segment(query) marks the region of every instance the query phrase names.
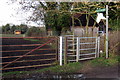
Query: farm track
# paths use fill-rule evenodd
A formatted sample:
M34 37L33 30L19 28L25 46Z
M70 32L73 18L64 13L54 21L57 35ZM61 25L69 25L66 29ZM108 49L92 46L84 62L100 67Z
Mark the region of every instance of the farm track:
M25 66L38 65L51 64L55 62L56 60L56 50L52 48L51 47L50 45L46 45L42 47L38 50L36 50L26 56L21 58L22 59L17 60L17 62L15 63L13 63L7 66L6 68L16 67ZM18 57L23 55L31 50L36 48L40 46L4 46L4 47L2 46L2 63L5 63L1 65L3 66L12 61L18 58ZM21 45L34 44L43 44L47 42L47 40L42 39L38 39L41 41L32 41L21 39L2 39L2 45ZM48 66L40 66L42 67L38 67L30 68L32 67L20 69L15 69L3 70L3 72L16 71L23 70L21 71L25 70L29 70L40 69ZM3 52L5 51L12 51L10 52ZM22 51L17 51L19 50L24 50ZM11 52L14 51L16 52ZM6 58L9 57L11 58ZM46 50L47 49L49 50ZM24 51L25 50L27 51ZM31 61L32 60L34 61ZM21 62L22 61L24 62Z

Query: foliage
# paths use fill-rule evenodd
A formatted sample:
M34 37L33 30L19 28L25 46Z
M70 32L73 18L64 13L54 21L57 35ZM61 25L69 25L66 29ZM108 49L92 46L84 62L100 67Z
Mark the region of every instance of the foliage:
M114 30L120 30L120 3L116 3L113 2L109 3L110 8L109 6L109 19L110 27ZM115 7L110 7L113 6Z
M26 33L26 36L44 36L45 33L42 31L41 31L39 27L32 27L28 29Z
M8 34L7 33L9 34L10 30L10 25L8 24L4 25L6 26L2 26L2 33Z
M16 26L15 25L11 26L11 30L10 28L11 33L14 33L15 29L16 31Z
M52 30L57 32L58 35L62 34L61 33L62 30L63 32L63 28L69 28L70 26L70 20L71 16L70 13L63 13L65 12L61 13L58 11L62 10L66 10L66 11L70 9L68 8L70 8L68 3L60 3L58 6L58 3L54 3L53 1L53 3L47 2L48 7L45 8L46 12L47 10L46 14L43 15L45 16L44 19L47 31L48 29L52 29ZM48 9L51 10L51 11L48 11ZM53 9L55 11L52 11Z
M20 29L23 34L27 32L28 28L27 25L21 24L20 27Z
M33 10L33 14L34 15L30 16L29 20L36 21L36 22L43 21L45 25L47 30L50 29L54 31L54 32L57 31L57 34L60 35L62 31L64 31L68 30L68 27L69 29L71 23L74 24L71 22L71 18L72 14L79 12L80 13L89 14L93 16L95 20L96 16L96 13L94 13L96 9L106 8L105 7L105 5L108 4L109 8L109 17L110 27L112 27L114 29L118 29L119 25L120 8L119 9L120 3L110 2L56 2L58 1L54 2L44 2L44 3L40 1L36 1L36 0L34 1L29 3L29 4L24 2L23 0L22 6L23 4L28 4L28 6L25 5L24 8L25 9L30 10L28 9L33 8L34 12ZM38 4L34 5L32 4L36 2L36 3ZM118 25L116 25L116 21L117 23ZM105 11L104 14L105 16Z
M62 32L64 28L68 29L70 26L70 14L61 13L57 13L56 11L56 13L48 12L47 13L45 16L45 21L46 29L49 30L47 29L52 29L53 31L57 31L57 34L60 35L61 34L61 30ZM64 31L66 31L65 29Z
M2 26L2 33L5 34L14 34L15 29L16 30L20 30L22 34L26 33L26 32L28 29L27 25L22 24L20 25L13 25L7 24L4 26Z
M112 21L112 19L108 22L111 24L109 24L112 29L115 30L120 30L120 19L116 19L118 18L114 19Z

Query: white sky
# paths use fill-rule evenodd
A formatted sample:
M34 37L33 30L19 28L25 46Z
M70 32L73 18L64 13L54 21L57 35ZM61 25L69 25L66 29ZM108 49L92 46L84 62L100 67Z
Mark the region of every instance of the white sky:
M26 12L22 10L21 9L22 6L18 3L18 1L14 3L10 4L6 2L10 2L10 0L0 0L0 26L5 25L8 23L18 25L22 23L24 23L22 24L26 23L26 19L32 14L32 10L31 10L27 12ZM39 26L33 22L29 22L29 25L34 26Z

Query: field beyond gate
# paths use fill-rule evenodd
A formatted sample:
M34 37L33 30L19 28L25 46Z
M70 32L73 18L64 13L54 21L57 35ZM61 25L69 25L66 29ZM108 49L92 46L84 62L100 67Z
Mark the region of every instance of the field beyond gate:
M2 49L2 51L1 50L0 52L2 52L2 57L1 56L0 58L2 58L2 63L1 62L0 64L2 64L2 68L1 70L4 72L12 71L17 70L17 71L22 70L28 70L39 69L44 67L51 66L55 65L55 61L57 60L57 41L58 41L57 37L16 37L18 38L10 37L3 37L2 40L2 45L0 45L0 46Z

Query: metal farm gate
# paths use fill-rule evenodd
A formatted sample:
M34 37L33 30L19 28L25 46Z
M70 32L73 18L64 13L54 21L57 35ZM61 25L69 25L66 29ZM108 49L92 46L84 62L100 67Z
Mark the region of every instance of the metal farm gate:
M14 37L1 37L2 41L2 45L0 45L0 46L2 49L2 51L0 51L2 53L2 57L1 55L0 59L2 59L2 62L0 64L2 65L2 69L1 67L0 70L2 70L4 72L25 70L29 70L40 69L45 67L57 65L55 63L57 60L57 53L58 49L57 48L58 38L56 37L16 37L18 38Z
M77 62L81 60L93 59L97 57L99 57L99 49L100 41L100 37L78 37L71 35L67 35L63 37L62 35L60 38L60 48L59 52L60 50L59 54L60 52L59 57L60 61L60 65L61 65L64 63L62 62L63 60L65 65L67 62Z

